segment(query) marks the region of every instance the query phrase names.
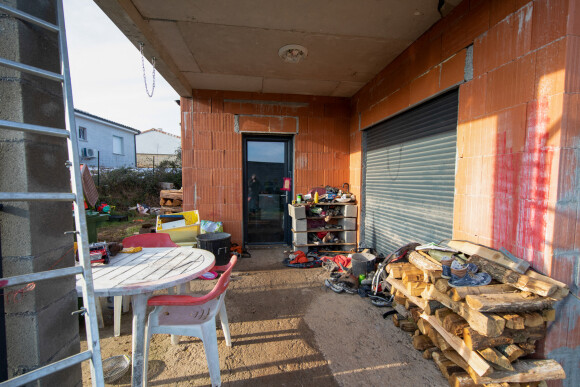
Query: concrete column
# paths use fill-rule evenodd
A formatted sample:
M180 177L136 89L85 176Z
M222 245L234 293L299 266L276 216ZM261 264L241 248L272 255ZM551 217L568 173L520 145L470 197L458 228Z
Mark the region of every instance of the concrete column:
M37 282L27 287L17 287L4 290L6 314L8 376L12 377L79 352L80 346L78 316L71 316L71 312L78 309L74 278ZM74 265L73 237L63 233L73 229L72 204L49 202L36 203L6 202L0 216L0 234L2 249L2 268L5 276L17 275ZM0 129L0 192L70 192L70 181L65 162L68 158L65 140ZM58 83L0 67L0 119L64 128L64 110L62 96L62 86ZM0 13L0 56L55 72L60 72L57 35ZM0 0L6 4L56 24L56 0ZM81 386L80 365L32 384L40 386Z

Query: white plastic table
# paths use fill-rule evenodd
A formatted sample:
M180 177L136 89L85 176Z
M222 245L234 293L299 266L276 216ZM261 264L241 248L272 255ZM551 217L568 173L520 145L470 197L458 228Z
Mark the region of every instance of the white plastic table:
M93 271L94 293L96 297L123 296L132 296L133 315L132 338L132 386L143 386L144 349L147 302L154 291L165 289L187 284L191 280L207 272L214 266L215 258L211 252L205 250L188 247L161 247L159 248L145 248L140 252L128 254L120 253L111 259L109 264L93 265ZM77 291L81 288L77 280Z

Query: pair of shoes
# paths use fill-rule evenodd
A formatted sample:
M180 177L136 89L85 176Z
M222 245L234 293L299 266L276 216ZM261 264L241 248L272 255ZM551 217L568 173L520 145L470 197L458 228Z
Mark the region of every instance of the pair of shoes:
M461 270L467 268L470 273L477 273L478 268L475 264L471 263L463 264L458 261L452 257L444 258L441 261L442 268L442 272L441 277L445 279L451 279L451 269L453 268L457 270Z
M461 266L452 264L450 269L451 271L451 278L448 282L449 286L453 287L476 286L481 286L488 285L491 281L491 276L487 273L483 272L477 273L472 272L467 265L463 265L463 267L459 269L454 268Z
M329 279L325 279L324 283L326 287L330 289L336 293L340 293L344 292L353 295L353 294L357 294L357 290L349 286L345 283L341 282L333 282Z
M376 296L369 296L372 305L378 307L388 307L392 306L392 301L393 303L394 296L389 297L388 299L383 297L378 296L374 295Z

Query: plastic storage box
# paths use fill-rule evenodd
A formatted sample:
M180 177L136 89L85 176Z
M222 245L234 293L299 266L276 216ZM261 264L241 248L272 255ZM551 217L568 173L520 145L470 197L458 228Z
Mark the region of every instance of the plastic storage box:
M195 246L197 243L197 237L200 232L200 222L198 210L193 210L172 214L168 216L161 215L157 216L156 232L169 234L172 241L181 246ZM164 224L174 221L181 222L181 225L183 220L185 221L185 226L177 227L172 227ZM180 214L183 218L179 218Z

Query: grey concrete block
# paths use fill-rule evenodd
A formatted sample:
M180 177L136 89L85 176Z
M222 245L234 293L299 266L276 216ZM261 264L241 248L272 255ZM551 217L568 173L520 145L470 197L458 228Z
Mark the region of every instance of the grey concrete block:
M343 230L348 231L352 231L356 230L356 218L346 218L342 219L339 219L339 220L338 224L342 226Z
M78 385L82 378L82 374L81 365L77 365L44 378L39 381L39 385L44 387L61 386L68 386L73 387ZM52 361L59 360L71 356L80 352L80 339L78 336L64 345Z
M307 233L305 232L300 232L296 233L293 233L293 241L295 245L303 245L308 243Z
M292 204L288 204L289 214L292 218L301 219L307 218L306 217L306 207L304 206L293 206Z
M345 231L338 233L340 234L340 238L346 243L356 243L356 231Z
M307 229L307 220L305 219L300 219L292 218L292 229L295 231L306 231Z
M38 367L39 361L37 328L38 326L37 315L33 313L23 314L6 315L7 347L8 372L10 378L20 375Z
M355 205L345 205L342 212L344 217L356 217L357 215L357 206Z

